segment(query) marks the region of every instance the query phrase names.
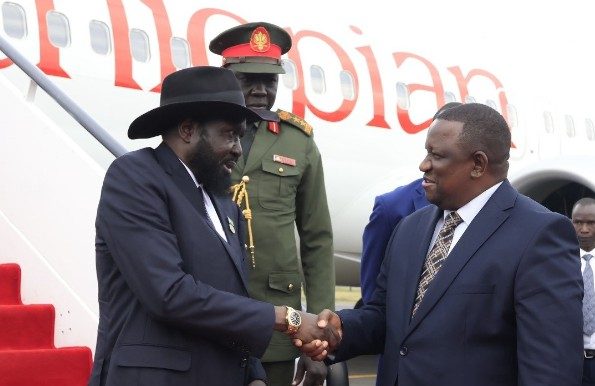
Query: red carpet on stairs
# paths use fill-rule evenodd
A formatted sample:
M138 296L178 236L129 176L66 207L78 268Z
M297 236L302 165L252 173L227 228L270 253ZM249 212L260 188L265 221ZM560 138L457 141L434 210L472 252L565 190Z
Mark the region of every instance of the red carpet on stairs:
M55 313L53 305L22 305L20 296L21 280L20 267L16 264L0 264L0 386L81 386L86 385L90 374L92 361L90 348L84 347L54 348L54 331Z

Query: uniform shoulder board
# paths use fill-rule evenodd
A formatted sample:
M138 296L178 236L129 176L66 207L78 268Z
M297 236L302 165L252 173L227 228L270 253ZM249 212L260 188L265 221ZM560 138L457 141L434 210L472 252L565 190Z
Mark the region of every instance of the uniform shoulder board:
M308 136L312 136L313 132L312 126L305 121L305 120L298 116L292 113L278 109L277 112L280 120L288 123L298 128L302 131Z

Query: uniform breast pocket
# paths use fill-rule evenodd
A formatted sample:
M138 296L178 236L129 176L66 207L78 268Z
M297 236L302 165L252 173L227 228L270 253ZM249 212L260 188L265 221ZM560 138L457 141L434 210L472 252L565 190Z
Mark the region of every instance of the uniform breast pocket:
M262 161L262 172L258 184L258 199L260 206L266 209L275 210L284 210L289 208L293 208L298 185L300 180L300 169L296 166L285 165L272 161Z

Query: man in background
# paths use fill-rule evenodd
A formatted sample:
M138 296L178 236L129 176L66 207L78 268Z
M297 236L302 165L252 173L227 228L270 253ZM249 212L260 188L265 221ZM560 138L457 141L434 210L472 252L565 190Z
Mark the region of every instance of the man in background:
M572 212L572 221L578 238L580 249L580 260L583 277L584 292L583 303L583 337L584 345L583 386L595 386L595 286L593 278L593 273L595 269L595 234L595 199L591 198L582 198L575 203Z
M248 191L252 218L255 253L249 264L249 291L251 297L278 305L287 304L297 309L301 308L302 277L308 312L317 313L326 308L334 309L335 281L331 225L326 196L321 156L314 141L312 127L300 117L286 111L276 110L279 122L261 121L247 127L242 143L244 153L233 170L232 179L235 184L245 176L249 176ZM284 73L280 57L291 48L291 38L284 29L269 23L259 22L245 24L226 30L212 40L209 47L212 52L223 56L223 67L234 71L243 91L247 106L258 111L268 112L275 102L280 74ZM286 335L275 333L262 360L271 386L286 386L292 383L295 359L299 354ZM296 382L300 381L306 371L305 385L321 385L328 371L324 365L304 357L297 363ZM299 234L299 255L296 246L295 228Z

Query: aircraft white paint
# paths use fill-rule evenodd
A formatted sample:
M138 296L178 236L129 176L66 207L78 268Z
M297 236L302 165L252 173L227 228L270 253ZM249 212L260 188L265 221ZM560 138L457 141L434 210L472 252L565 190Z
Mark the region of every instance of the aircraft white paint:
M468 95L479 102L493 101L511 123L514 145L509 179L523 192L558 209L571 204L578 194L595 188L595 114L591 92L595 89L594 60L590 51L590 11L585 1L529 3L507 1L489 4L473 1L398 2L388 9L385 3L358 4L308 1L281 5L273 2L122 0L96 1L52 0L16 0L0 3L3 14L13 12L13 23L0 16L0 34L46 73L129 150L157 144L157 140L129 141L125 132L133 118L158 105L158 94L152 91L166 72L173 69L168 48L171 36L183 39L189 43L188 61L194 64L220 65L220 58L205 49L212 36L240 21L270 21L290 30L297 42L288 57L303 72L294 90L284 85L288 78L282 77L276 106L302 113L315 129L315 137L324 159L328 199L334 228L338 283L357 285L362 232L371 211L374 197L421 176L417 167L424 154L425 127L447 92L459 102ZM0 168L0 262L17 261L23 268L23 298L26 303L51 302L57 306L57 345L94 345L97 313L93 242L95 210L105 169L113 157L41 91L35 89L17 67L0 60L0 96L3 108L0 148L3 162ZM127 40L130 29L143 30L149 40L150 58L146 63L131 58ZM61 49L51 44L46 31L48 9L61 14L51 16L60 41L59 17L67 17L70 42ZM103 22L109 29L109 52L104 56L93 51L89 30L91 21ZM17 6L25 16L26 33L21 39L6 33L18 16ZM344 100L339 73L348 69L352 78L354 100ZM325 92L319 93L313 90L319 83L311 75L313 65L324 70ZM409 84L409 96L399 97L396 83ZM484 71L465 80L475 70Z

